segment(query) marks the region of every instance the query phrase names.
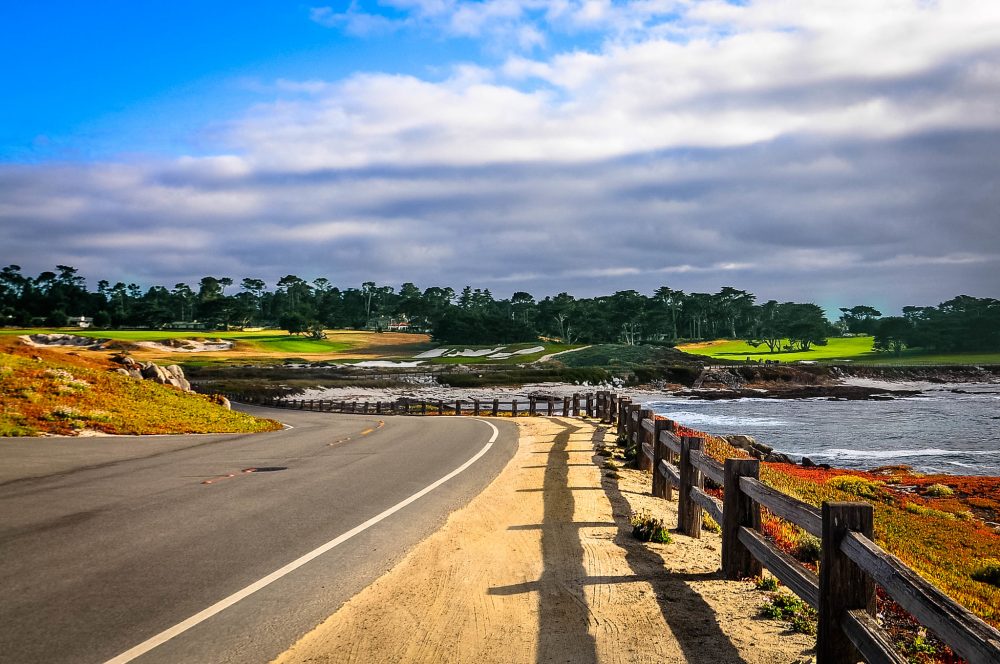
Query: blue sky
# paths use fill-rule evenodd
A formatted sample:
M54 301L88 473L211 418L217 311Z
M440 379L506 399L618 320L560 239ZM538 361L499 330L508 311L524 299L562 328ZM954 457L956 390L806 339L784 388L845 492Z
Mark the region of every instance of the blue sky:
M734 284L767 299L812 300L829 307L868 303L890 311L908 304L935 304L959 293L994 297L1000 289L1000 165L995 157L1000 149L1000 4L992 0L747 0L359 0L339 3L100 2L7 3L0 12L0 227L4 240L0 261L36 273L62 263L77 266L90 278L155 283L195 282L202 276L259 277L271 284L289 272L351 286L370 279L383 283L488 287L500 295L524 289L539 297L565 290L585 296L633 287L647 293L662 285L703 292Z
M184 154L206 150L198 129L269 97L265 88L275 80L338 79L363 70L429 75L442 64L478 56L471 40L426 39L414 34L355 36L310 21L311 6L290 2L194 2L172 1L82 3L78 2L8 3L4 6L0 58L9 65L0 70L0 85L9 92L8 102L0 106L0 158L13 161L58 158L89 159L141 152Z

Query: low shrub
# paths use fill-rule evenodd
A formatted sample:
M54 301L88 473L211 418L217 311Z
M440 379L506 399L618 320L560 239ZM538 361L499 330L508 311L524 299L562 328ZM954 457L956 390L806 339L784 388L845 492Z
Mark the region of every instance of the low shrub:
M882 482L873 481L860 477L852 475L840 475L832 477L827 480L827 485L844 492L862 498L873 500L880 499Z
M808 563L814 563L820 561L821 549L821 540L818 538L808 533L801 533L796 541L795 556L798 560Z
M662 543L668 543L672 541L670 536L664 523L661 519L654 517L646 510L641 510L632 514L630 521L633 536L642 541Z
M758 590L765 591L777 591L779 584L776 578L771 576L761 576L756 579L755 585Z
M761 607L761 615L766 618L787 621L792 631L812 635L816 633L817 612L802 600L795 596L788 593L776 593L771 595L770 600Z
M721 532L721 528L719 524L709 515L706 512L703 516L702 525L703 529L707 530L714 533L718 533Z
M971 579L999 587L1000 587L1000 560L996 559L986 559L971 575Z
M909 513L925 516L930 516L945 519L953 520L957 518L955 514L920 505L915 503L907 503L904 508Z
M944 497L950 497L954 496L954 490L948 486L940 483L936 483L928 486L925 491L925 495L927 496L939 498Z

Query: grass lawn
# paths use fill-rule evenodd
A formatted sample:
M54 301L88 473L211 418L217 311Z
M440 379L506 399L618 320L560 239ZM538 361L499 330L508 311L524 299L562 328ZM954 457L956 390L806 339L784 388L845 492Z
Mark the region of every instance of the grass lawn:
M1000 353L954 353L950 354L934 353L923 353L918 350L904 351L900 357L872 351L873 336L861 336L859 337L829 338L827 346L814 346L808 351L800 351L769 353L766 346L754 348L739 340L725 340L679 345L677 349L688 353L702 355L718 359L740 361L748 357L753 360L779 360L783 363L798 361L818 361L832 363L840 361L901 365L982 364L1000 364Z

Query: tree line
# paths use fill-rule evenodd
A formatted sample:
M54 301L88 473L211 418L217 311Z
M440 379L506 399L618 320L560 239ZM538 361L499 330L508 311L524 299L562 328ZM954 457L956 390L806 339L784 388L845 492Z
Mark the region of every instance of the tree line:
M564 292L538 300L527 292L517 291L508 298L496 299L489 289L432 286L422 290L409 281L397 288L366 281L358 287L340 288L324 277L308 281L292 274L281 278L271 287L262 279L204 276L195 287L179 282L171 288L99 281L95 292L88 289L85 280L74 267L62 265L30 278L16 264L0 269L0 321L7 326L65 326L70 316L87 316L99 328L150 328L203 326L214 329L277 327L296 333L321 335L323 328L390 329L404 324L411 330L430 332L436 340L446 343L486 344L531 341L543 337L570 343L673 343L679 340L734 338L777 352L824 344L829 336L842 333L875 334L878 326L892 320L866 304L843 309L840 319L831 324L818 304L769 301L758 303L753 293L727 286L714 293L685 292L664 286L648 296L632 289L589 298L578 298ZM929 343L943 350L948 329L973 325L972 334L965 334L963 344L995 348L997 324L987 330L976 327L981 319L996 320L997 302L963 296L937 307L909 307L903 311L908 335L906 345Z

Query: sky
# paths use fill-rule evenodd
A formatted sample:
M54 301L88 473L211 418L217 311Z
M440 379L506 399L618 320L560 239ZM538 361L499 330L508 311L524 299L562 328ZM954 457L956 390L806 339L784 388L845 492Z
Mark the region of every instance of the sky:
M208 275L263 278L270 286L287 273L356 288L363 282L488 288L499 298L523 289L538 298L564 291L584 297L632 288L648 294L661 286L708 293L730 285L769 299L817 302L829 310L866 303L891 314L906 305L935 305L959 294L1000 298L1000 4L994 0L356 0L336 2L57 1L2 4L0 16L0 260L33 275L59 264L74 266L94 285L98 279L172 286Z

